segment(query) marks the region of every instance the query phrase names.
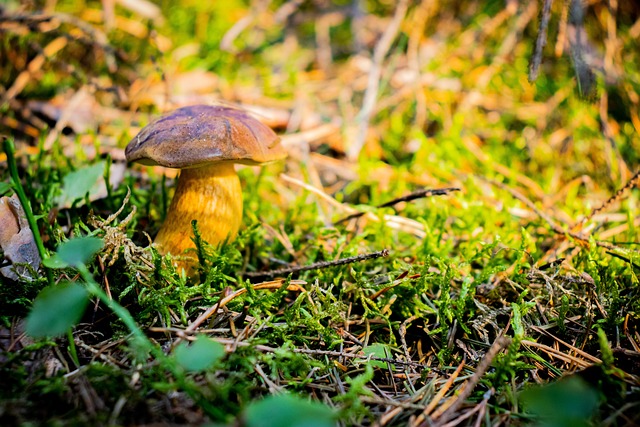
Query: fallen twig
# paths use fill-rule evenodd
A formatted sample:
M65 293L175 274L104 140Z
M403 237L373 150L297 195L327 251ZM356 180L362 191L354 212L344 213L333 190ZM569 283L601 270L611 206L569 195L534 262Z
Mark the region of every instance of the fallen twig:
M461 191L461 189L457 187L449 187L451 188L433 189L423 189L415 191L409 194L392 200L376 206L376 208L380 208L389 207L398 204L398 203L412 201L421 198L433 196L447 195L448 194L455 191ZM366 212L358 212L349 215L335 222L336 225L362 216L366 214Z
M389 250L387 249L376 252L338 259L333 261L323 261L304 266L297 266L262 272L251 272L245 273L245 276L250 277L271 277L281 275L287 275L291 273L296 273L306 271L331 267L378 258L381 257L385 257L389 255Z
M551 14L551 10L552 0L544 0L543 5L543 9L541 13L541 17L537 36L534 54L531 60L528 78L531 83L536 81L538 74L539 67L541 63L542 55L543 50L547 42L547 34L548 26Z
M624 186L619 189L608 199L604 202L598 207L593 209L589 214L583 218L572 227L572 230L575 230L591 219L596 215L601 212L605 210L609 207L614 203L622 199L623 195L628 192L636 188L640 185L640 171L637 171L627 182Z
M402 360L392 358L378 357L361 353L346 352L342 351L322 350L299 348L293 348L291 352L319 356L338 357L350 359L358 359L382 362L394 365L398 365L414 367L425 369L442 375L445 373L438 369L430 367L422 363ZM282 350L282 348L276 347L272 347L260 344L255 344L245 341L240 341L231 338L215 337L210 338L223 345L228 346L227 351L230 352L237 347L251 347L258 351L265 352L274 353ZM149 330L156 332L175 332L179 337L188 341L196 340L196 334L208 332L206 330L195 331L188 328L183 330L175 328L160 328L156 327Z
M578 233L568 230L566 230L549 215L535 205L534 203L521 193L500 182L484 177L478 177L493 185L510 193L515 198L523 203L533 211L538 216L546 222L556 234L569 236L576 240L580 245L586 248L590 247L589 238ZM595 245L610 250L619 250L622 249L613 244L599 240L595 240Z

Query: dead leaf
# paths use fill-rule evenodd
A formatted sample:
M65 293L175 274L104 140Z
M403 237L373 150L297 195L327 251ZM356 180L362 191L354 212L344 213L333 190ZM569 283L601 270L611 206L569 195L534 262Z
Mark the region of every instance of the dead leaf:
M164 22L164 17L159 6L149 1L145 0L118 0L117 2L123 7L135 13L144 18L149 19L154 21L155 25L162 25Z
M29 227L25 213L16 195L9 197L4 197L0 198L0 246L4 253L4 258L11 262L12 265L0 268L0 274L7 278L15 280L27 280L31 281L35 279L33 272L38 270L41 260L34 238L32 230Z

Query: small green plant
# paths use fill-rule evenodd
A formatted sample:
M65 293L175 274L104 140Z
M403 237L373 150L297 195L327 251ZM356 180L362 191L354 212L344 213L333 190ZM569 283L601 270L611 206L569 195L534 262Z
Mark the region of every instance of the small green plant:
M29 226L33 233L33 237L39 252L41 259L45 259L47 255L42 239L38 231L38 226L29 201L21 183L15 158L15 147L12 139L4 139L3 144L3 149L7 157L7 161L9 172L11 179L11 187L18 196L20 202L25 212ZM50 285L53 283L53 277L52 272L48 269L46 269L47 278Z
M87 289L76 283L65 282L59 284L47 287L40 292L34 301L32 309L26 320L26 332L33 337L41 337L61 335L77 324L81 318L89 301Z
M585 427L593 425L592 419L598 407L599 399L598 393L586 382L578 376L571 376L560 380L550 385L530 388L521 393L520 398L524 407L525 413L531 414L535 425L541 427Z
M201 372L206 370L216 364L225 355L224 347L217 342L210 339L203 335L199 335L191 345L186 342L180 343L175 349L173 355L178 365L189 372Z
M261 401L255 402L248 406L243 416L246 427L334 427L336 424L336 413L326 406L318 403L309 401L292 395L285 394L281 395L268 397Z

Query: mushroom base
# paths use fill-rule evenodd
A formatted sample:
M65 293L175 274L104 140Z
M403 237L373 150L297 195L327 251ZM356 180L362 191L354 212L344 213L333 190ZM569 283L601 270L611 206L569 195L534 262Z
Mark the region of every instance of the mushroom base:
M193 233L191 224L192 220L197 220L199 230L203 239L214 246L226 240L232 241L236 236L242 221L242 192L240 183L233 164L231 162L189 169L183 169L178 179L177 187L165 220L154 242L161 254L170 253L178 258L177 266L189 270L197 264L197 256L193 253L182 254L186 249L195 249L195 245L192 240Z

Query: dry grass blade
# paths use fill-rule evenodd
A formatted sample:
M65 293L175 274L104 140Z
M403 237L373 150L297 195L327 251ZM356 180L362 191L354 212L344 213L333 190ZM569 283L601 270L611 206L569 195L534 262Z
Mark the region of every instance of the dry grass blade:
M340 130L338 124L329 123L327 124L323 124L314 128L295 133L283 135L281 138L282 145L286 148L291 149L295 146L302 144L311 144L316 143L334 135L338 134Z
M537 2L528 2L522 11L518 11L518 7L516 2L508 2L507 7L498 14L493 19L499 23L508 19L515 15L517 18L507 36L503 39L499 49L489 66L485 68L476 80L475 89L464 96L458 108L458 112L465 113L480 100L479 92L484 91L489 83L497 72L502 68L508 57L512 52L525 28L534 17L537 10Z
M298 179L289 176L285 174L281 174L280 177L282 179L286 182L299 186L311 192L338 209L351 213L357 213L356 209L353 208L345 204L341 203L321 190Z
M314 355L338 357L369 360L384 362L388 364L394 364L425 368L424 364L385 357L379 357L363 354L365 353L353 353L337 351L323 350L318 350L299 348L295 348L293 352Z
M2 100L2 104L8 103L20 94L25 88L39 74L47 59L51 59L55 55L61 50L67 46L67 39L63 37L58 37L46 45L36 57L30 61L25 70L17 76L13 84L4 94Z

